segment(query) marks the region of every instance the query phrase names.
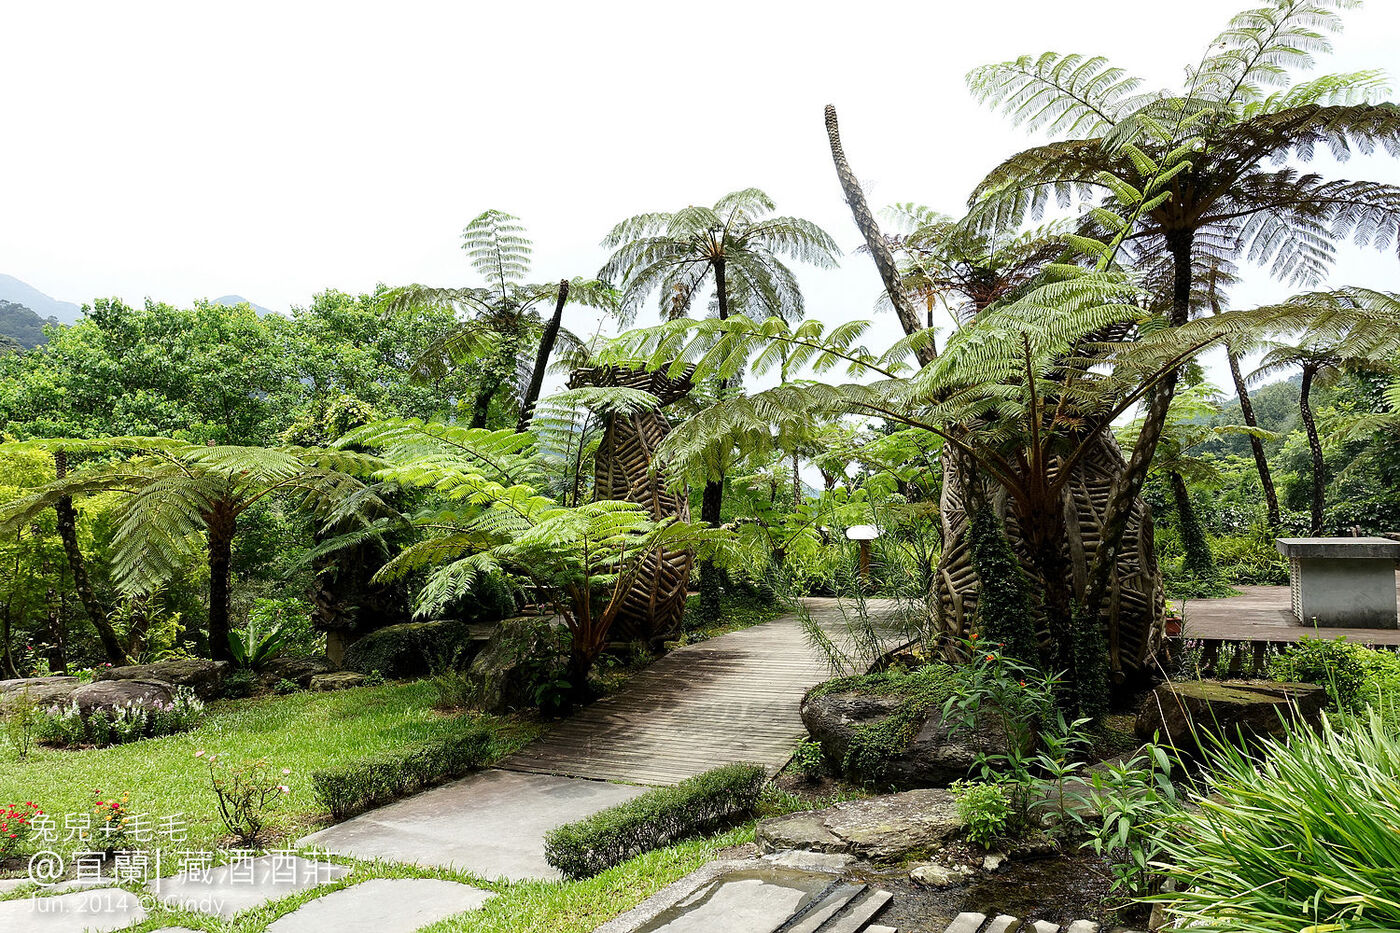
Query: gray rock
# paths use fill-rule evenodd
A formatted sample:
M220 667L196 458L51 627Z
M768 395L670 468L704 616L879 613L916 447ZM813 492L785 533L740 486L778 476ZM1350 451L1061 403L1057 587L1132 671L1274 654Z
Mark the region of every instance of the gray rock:
M469 671L473 706L488 712L501 712L535 706L537 702L534 693L541 680L554 679L563 673L564 657L560 631L551 620L537 617L507 619L499 623L471 664ZM558 668L554 675L541 672L541 659L552 660Z
M67 676L48 676L42 677L15 679L0 681L0 713L18 702L26 692L31 701L41 707L67 703L70 696L81 684L77 677Z
M984 871L993 872L997 871L1007 860L1007 856L1000 853L992 853L984 856L982 867Z
M813 872L822 872L834 874L841 874L857 860L851 854L815 852L803 850L787 850L763 856L765 861L778 866Z
M480 909L494 894L460 883L429 879L372 879L331 893L311 901L267 926L267 933L322 933L331 929L341 933L412 933L453 915Z
M1300 721L1316 727L1328 700L1323 687L1309 684L1278 683L1266 681L1189 681L1163 684L1145 699L1138 714L1134 729L1140 739L1151 742L1156 737L1187 755L1199 754L1202 740L1208 735L1238 743L1242 739L1282 735L1289 722Z
M335 881L350 873L351 868L327 862L319 862L288 855L269 855L228 864L205 870L171 876L148 882L147 887L166 907L193 911L226 918L285 896Z
M302 689L309 688L312 678L317 675L331 672L335 669L325 657L310 657L306 658L273 658L262 667L263 679L271 683L281 680L289 680Z
M1006 754L1005 731L991 714L984 714L972 730L951 729L937 708L930 713L909 745L903 752L883 761L877 769L853 763L845 767L847 751L856 730L882 721L897 710L902 701L899 697L848 693L828 693L804 699L801 710L802 719L812 737L821 743L825 757L849 779L865 784L898 789L945 786L968 777L982 755ZM1034 742L1029 740L1024 752L1030 752Z
M110 710L133 704L151 709L158 705L169 705L173 700L173 689L170 684L157 681L141 680L115 680L111 681L96 681L79 687L73 691L70 698L85 716L99 710Z
M895 861L909 853L935 847L963 830L963 824L951 793L941 789L923 789L885 796L840 803L828 809L790 814L761 821L755 832L760 851L767 853L787 849L805 849L818 852L845 853L874 861Z
M364 684L367 675L352 671L334 671L312 675L309 680L309 688L314 691L330 691L358 687Z
M23 933L107 933L143 922L147 916L137 896L120 888L108 887L74 892L50 897L30 897L0 902L0 930Z
M220 693L224 680L233 668L229 662L194 658L185 658L146 664L103 669L95 674L95 681L154 681L189 688L202 699L208 700L215 697Z
M925 886L936 888L946 888L963 883L968 877L970 873L967 869L960 867L952 868L934 863L925 863L914 866L910 872L910 879Z

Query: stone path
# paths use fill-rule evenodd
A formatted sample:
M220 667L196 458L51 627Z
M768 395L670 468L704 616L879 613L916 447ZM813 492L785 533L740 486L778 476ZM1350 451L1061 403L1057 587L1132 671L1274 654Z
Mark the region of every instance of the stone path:
M557 879L561 875L544 860L543 836L548 830L637 796L646 790L642 787L542 775L489 770L366 813L302 839L298 844L363 859L381 858L433 867L457 868L487 879Z
M351 871L348 867L325 862L316 862L294 856L272 855L228 864L202 871L163 878L150 882L147 886L166 908L190 910L226 918L296 892L309 889L342 878Z
M809 645L799 620L789 614L774 621L674 650L635 676L622 690L595 703L549 730L544 736L498 766L507 769L658 785L673 784L722 764L741 760L764 764L774 773L786 763L798 741L807 735L799 715L800 700L809 688L832 676L826 659ZM806 600L812 618L837 635L843 627L841 610L834 599ZM880 600L878 609L885 611L888 601Z
M95 888L47 897L27 897L0 902L0 931L10 933L109 933L144 921L147 915L137 896L119 888Z
M459 883L428 879L376 879L360 883L313 900L268 926L266 933L411 933L456 914L479 909L494 895Z
M713 862L666 888L631 911L597 928L593 933L717 933L721 931L765 933L875 933L879 928L870 925L891 900L889 893L870 889L864 883L842 880L839 867L828 870L793 867L761 858Z

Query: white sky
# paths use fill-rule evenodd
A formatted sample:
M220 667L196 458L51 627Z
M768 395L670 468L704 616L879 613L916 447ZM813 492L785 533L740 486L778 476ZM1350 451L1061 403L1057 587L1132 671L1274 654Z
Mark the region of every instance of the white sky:
M1102 53L1157 85L1173 87L1230 15L1251 0L1175 0L1164 26L1148 28L1134 12L1150 5L1120 0L803 3L717 0L697 5L638 2L547 3L151 2L40 3L13 0L0 6L0 33L5 39L5 141L0 147L0 269L58 298L82 303L102 294L177 303L232 293L281 311L326 287L361 292L377 283L466 284L474 279L458 246L461 227L482 209L497 208L522 216L536 242L535 279L593 274L605 257L597 243L614 221L643 210L672 210L746 186L763 187L786 213L809 217L830 230L848 253L839 271L803 273L810 315L830 322L869 317L880 285L840 195L821 122L824 103L837 104L847 153L875 206L911 199L956 214L982 173L1032 140L971 100L962 78L975 65L1048 50ZM1382 67L1399 73L1400 2L1372 0L1353 14L1322 71ZM1331 282L1400 289L1400 266L1392 254L1347 252ZM1356 158L1339 173L1400 183L1400 164ZM1254 275L1240 303L1271 300L1289 291ZM880 330L897 332L892 315L880 315Z

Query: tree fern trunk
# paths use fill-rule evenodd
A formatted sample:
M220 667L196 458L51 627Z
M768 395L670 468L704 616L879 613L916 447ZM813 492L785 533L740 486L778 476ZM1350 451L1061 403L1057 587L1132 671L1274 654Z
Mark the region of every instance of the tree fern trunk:
M1189 491L1181 473L1171 472L1168 477L1179 522L1184 554L1184 567L1188 574L1199 581L1214 578L1216 569L1209 543L1192 503Z
M211 657L216 660L233 661L233 656L229 642L231 598L231 553L237 522L231 503L222 500L215 505L214 510L205 517L208 537L210 582L209 587L209 645Z
M1326 485L1326 470L1323 452L1312 409L1310 395L1317 370L1312 366L1306 364L1303 368L1300 398L1301 417L1305 427L1312 461L1312 488L1310 526L1310 534L1314 536L1321 535L1323 528Z
M521 403L521 410L516 432L523 433L528 430L541 390L550 357L562 324L562 314L567 301L569 290L569 283L567 279L561 279L554 313L542 334L530 382L526 394Z
M910 336L923 330L918 313L902 287L900 276L892 253L869 207L862 189L846 158L840 139L836 110L831 104L825 107L825 121L831 151L840 183L856 224L866 242L897 316L906 334ZM929 365L936 357L936 351L931 345L919 348L917 355L921 365Z
M488 371L483 376L474 398L472 419L470 426L474 428L486 428L491 402L504 380L503 376L494 374Z
M1249 440L1265 499L1268 519L1271 528L1277 531L1281 526L1281 511L1276 490L1262 440L1258 436L1250 435ZM1227 348L1227 360L1240 403L1243 420L1248 427L1257 429L1259 425L1245 381L1242 375L1238 357L1233 351Z
M721 596L722 584L720 572L711 559L702 560L699 567L700 579L699 584L700 590L699 611L702 621L712 624L719 622L721 614ZM707 481L702 496L701 520L711 527L720 527L723 499L723 475L719 479ZM716 293L719 320L724 321L728 316L728 302L725 261L721 258L715 261ZM727 380L721 379L719 383L719 394L722 399L727 387Z
M78 542L76 511L71 496L63 496L54 505L57 518L57 529L73 579L74 589L91 623L96 631L108 661L117 666L127 663L127 655L109 621L107 612L98 599L90 581ZM57 478L62 479L67 475L67 459L65 450L58 450L53 453Z

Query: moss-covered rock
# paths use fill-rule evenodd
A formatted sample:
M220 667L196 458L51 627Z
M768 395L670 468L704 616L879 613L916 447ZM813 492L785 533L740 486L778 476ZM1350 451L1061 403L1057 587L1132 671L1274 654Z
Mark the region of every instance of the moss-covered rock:
M458 655L470 642L470 630L459 622L446 620L398 624L379 629L357 640L346 649L343 663L346 669L366 674L377 671L385 677L395 679L426 676L437 667L454 661L463 662Z
M849 780L884 789L941 787L967 777L982 756L1006 753L1005 731L990 713L982 716L973 730L956 729L943 719L942 708L958 687L960 676L954 668L938 665L907 673L894 671L831 681L814 688L803 701L800 714L812 737L820 743L829 764Z
M1316 725L1328 700L1324 688L1315 685L1242 680L1238 681L1193 681L1163 684L1147 697L1139 711L1135 726L1136 735L1144 741L1156 740L1169 744L1185 754L1198 754L1203 746L1210 747L1211 737L1239 743L1252 737L1281 735L1289 722L1300 721Z

